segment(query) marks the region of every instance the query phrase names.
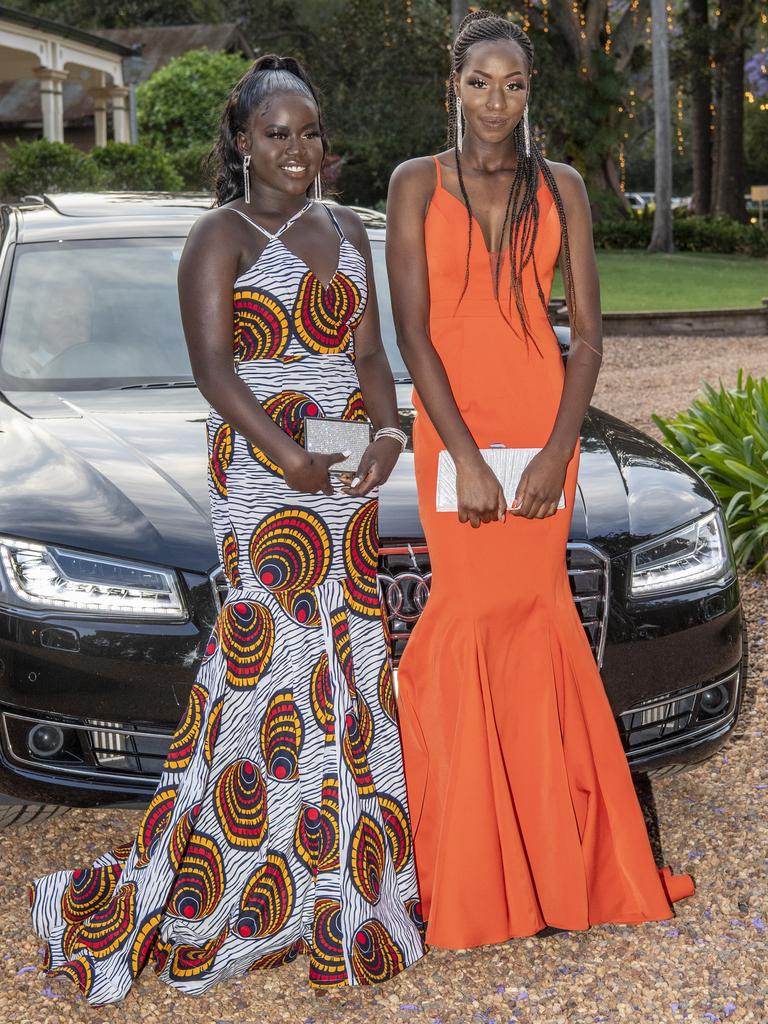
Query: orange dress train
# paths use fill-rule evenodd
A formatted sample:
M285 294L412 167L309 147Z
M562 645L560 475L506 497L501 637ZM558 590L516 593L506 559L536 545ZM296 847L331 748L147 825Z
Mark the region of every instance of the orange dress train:
M580 460L578 447L569 463L565 483L566 508L541 521L512 516L476 529L435 508L437 457L444 445L415 393L416 417L413 438L420 513L433 570L431 595L403 655L398 674L399 717L416 863L428 944L448 948L466 948L533 934L547 926L577 931L599 923L635 923L673 918L672 903L694 893L692 878L657 868L613 714L571 594L564 560ZM469 284L462 300L468 238L467 209L443 187L437 159L437 181L425 222L431 308L431 339L445 367L458 407L478 446L540 447L548 440L558 409L565 375L558 344L539 299L531 264L525 269L524 290L535 345L503 319L494 292L492 264L478 222L473 223ZM539 222L534 258L547 300L562 238L553 196L542 180L538 190ZM509 259L504 260L500 290L505 306L509 282ZM510 320L519 327L513 299Z

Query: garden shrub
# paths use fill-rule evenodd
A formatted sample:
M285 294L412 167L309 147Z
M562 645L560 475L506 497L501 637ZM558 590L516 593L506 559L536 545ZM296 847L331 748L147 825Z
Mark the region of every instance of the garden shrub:
M183 188L183 180L174 167L168 155L157 149L148 146L114 142L109 142L104 146L95 148L90 152L89 156L99 170L101 188L119 191L174 191Z
M693 401L688 410L668 420L653 415L653 420L662 432L667 446L692 466L707 481L723 504L737 562L741 566L753 565L764 570L768 559L768 378L744 377L740 369L735 388L726 390L721 383L718 391L708 384L703 385L704 396Z
M190 191L208 191L212 187L205 161L212 147L211 142L197 144L183 149L168 152L168 157L174 169L182 181L182 189Z
M0 174L0 194L17 199L25 195L46 192L75 191L90 191L99 187L100 171L88 154L67 143L38 140L31 142L17 141L14 146L3 144L8 159Z
M675 212L673 219L674 244L678 251L688 252L735 253L756 257L768 256L768 232L757 225L746 225L726 217L710 218ZM606 249L645 249L650 242L653 225L653 215L642 215L619 221L605 221L594 224L595 247Z

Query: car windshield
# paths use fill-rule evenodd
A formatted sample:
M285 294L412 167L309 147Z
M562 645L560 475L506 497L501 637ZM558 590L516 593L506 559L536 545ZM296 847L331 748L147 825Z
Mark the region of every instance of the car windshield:
M122 387L147 383L193 383L178 307L176 276L184 238L134 238L21 244L17 247L0 342L0 375L5 390L65 390ZM371 239L384 343L396 378L408 377L397 347L388 295L383 240Z

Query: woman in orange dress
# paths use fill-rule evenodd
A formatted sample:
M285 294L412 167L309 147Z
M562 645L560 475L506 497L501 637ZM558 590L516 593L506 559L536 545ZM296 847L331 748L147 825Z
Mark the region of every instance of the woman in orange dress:
M391 180L388 209L387 259L399 344L415 385L414 451L420 513L432 561L431 596L407 646L399 670L399 716L418 877L429 945L466 948L556 929L580 930L599 923L633 923L673 918L672 903L694 893L691 877L656 866L614 717L570 592L565 557L579 464L579 434L601 363L601 313L589 207L583 180L572 167L545 160L528 132L527 107L533 60L531 42L519 26L483 11L466 17L455 42L449 92L449 151L400 164ZM509 509L498 480L477 451L494 444L542 449L528 464ZM559 259L573 328L566 369L545 308ZM439 450L447 449L456 465L458 513L435 511Z

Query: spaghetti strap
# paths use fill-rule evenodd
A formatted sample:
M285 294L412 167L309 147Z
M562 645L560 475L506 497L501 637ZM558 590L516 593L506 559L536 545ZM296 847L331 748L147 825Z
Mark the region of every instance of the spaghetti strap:
M307 200L306 204L283 224L279 227L275 233L270 232L253 220L245 213L233 207L225 207L225 209L237 214L271 240L275 240L312 206L312 200Z
M268 238L272 240L278 236L271 233L254 221L243 212L233 207L226 207L225 209L237 214L263 234Z
M336 217L329 206L323 204L325 209L329 216L338 234L341 242L345 239L345 235Z
M441 166L437 156L433 156L432 158L434 161L436 168L437 184L437 188L442 187L442 175Z

